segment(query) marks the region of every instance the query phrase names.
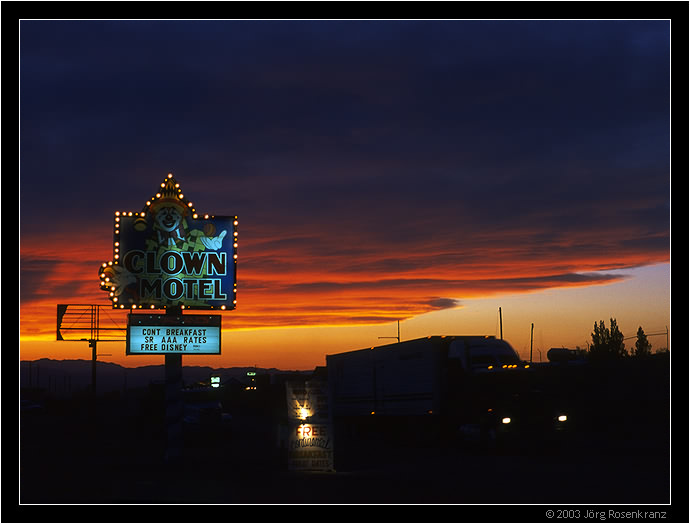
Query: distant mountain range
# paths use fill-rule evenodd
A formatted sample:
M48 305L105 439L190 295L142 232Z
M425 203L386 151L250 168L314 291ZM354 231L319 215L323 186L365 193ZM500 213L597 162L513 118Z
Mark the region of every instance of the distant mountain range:
M90 387L91 382L92 362L88 360L55 360L47 359L20 362L20 387L44 389L57 396L67 396ZM165 379L165 365L155 365L127 368L114 363L97 362L96 373L97 392L100 394L110 392L146 387L152 383L163 383ZM217 368L197 366L183 366L182 371L183 383L188 386L198 382L209 382L211 375L219 375L222 383L248 383L247 372L252 370L258 374L278 375L289 374L311 374L312 371L287 371L274 368L236 367L226 368Z

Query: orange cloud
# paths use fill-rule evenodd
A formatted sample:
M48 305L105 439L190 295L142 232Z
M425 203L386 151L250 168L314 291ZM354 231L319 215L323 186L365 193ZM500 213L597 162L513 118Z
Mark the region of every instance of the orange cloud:
M422 238L402 247L397 243L379 244L359 233L344 229L342 235L320 234L317 229L295 233L291 236L276 236L270 228L248 228L245 233L240 227L237 309L227 314L231 328L372 324L410 318L438 309L458 307L462 299L552 288L604 284L625 278L607 271L668 260L667 254L622 248L612 255L591 237L555 243L547 247L534 243L509 243L497 234L472 237L464 244L453 245L433 237ZM100 263L111 258L111 243L106 234L95 235L93 230L61 236L24 238L21 247L20 297L21 305L20 333L23 338L53 338L55 333L55 308L57 303L81 303L108 304L99 288L97 272Z

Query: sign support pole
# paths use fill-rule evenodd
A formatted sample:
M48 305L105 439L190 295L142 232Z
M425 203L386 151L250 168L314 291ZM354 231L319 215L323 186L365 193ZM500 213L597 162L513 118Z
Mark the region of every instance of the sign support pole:
M89 345L92 350L91 375L91 391L93 396L95 397L97 393L96 374L97 376L97 340L91 339L89 341Z
M174 326L179 323L185 307L184 300L191 300L190 307L232 309L236 306L237 216L200 215L183 193L172 173L168 173L155 195L150 197L141 212L115 212L113 219L113 260L100 264L98 271L101 290L107 292L114 309L166 308L166 315L156 315L156 336L160 330L158 326ZM145 333L139 318L135 327L131 315L128 320L126 344L126 353L131 354L132 331L136 326L139 348L134 353L156 354L159 348L165 355L165 413L166 437L165 460L168 464L181 462L184 448L183 430L182 353L203 355L205 348L217 345L216 353L220 353L220 316L205 318L200 333L205 333L208 328L214 337L198 336L183 337L185 341L178 344L175 337L169 337L164 341L153 342L153 328ZM60 326L67 309L58 304L58 321L57 338L61 339ZM98 326L98 309L92 309L92 325L94 317ZM95 341L99 338L96 334L93 345L94 364L96 357ZM170 307L170 302L180 302ZM92 381L95 388L95 374Z
M183 438L182 433L183 404L182 395L182 354L165 354L165 378L166 412L165 416L167 436L166 462L170 464L179 462L182 457ZM166 315L171 316L177 316L182 314L181 307L167 307Z

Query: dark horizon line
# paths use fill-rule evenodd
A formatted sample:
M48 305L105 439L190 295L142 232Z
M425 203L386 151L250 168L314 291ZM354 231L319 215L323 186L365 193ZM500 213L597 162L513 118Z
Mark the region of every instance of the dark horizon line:
M275 367L269 367L253 366L249 365L245 366L241 365L235 366L215 367L207 365L195 365L183 364L182 367L197 368L210 368L215 370L230 369L241 369L272 370L283 372L310 372L314 369L305 370L291 369L283 369ZM89 364L93 363L91 359L55 359L47 357L42 357L41 359L29 360L20 359L20 364L36 363L46 361L59 363L68 362L83 362ZM100 364L105 364L117 366L123 368L128 367L115 362L111 362L100 360L96 360ZM133 368L156 367L164 367L165 363L159 364L147 364L136 366ZM155 355L159 357L164 355Z

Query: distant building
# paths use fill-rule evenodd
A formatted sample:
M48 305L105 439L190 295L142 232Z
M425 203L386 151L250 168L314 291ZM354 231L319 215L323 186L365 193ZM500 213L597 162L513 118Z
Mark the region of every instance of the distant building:
M250 391L265 390L271 381L271 376L267 373L258 373L255 368L246 372L246 382L245 391Z

